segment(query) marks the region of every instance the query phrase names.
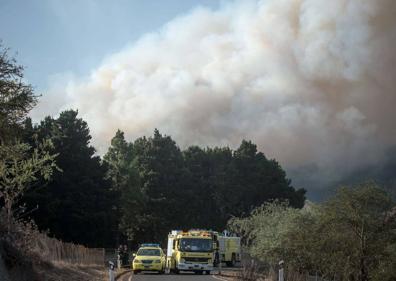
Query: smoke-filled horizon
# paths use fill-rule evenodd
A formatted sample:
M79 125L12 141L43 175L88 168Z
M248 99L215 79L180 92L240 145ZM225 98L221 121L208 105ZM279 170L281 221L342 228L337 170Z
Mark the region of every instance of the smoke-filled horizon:
M217 11L199 8L170 22L158 31L145 35L139 40L107 58L85 78L68 77L62 84L53 83L56 94L45 97L33 114L49 114L45 110L51 105L58 110L70 108L78 109L81 117L87 121L92 133L94 145L104 154L117 129L123 130L129 140L145 135L151 135L155 128L172 137L182 148L190 145L238 147L242 139L252 140L268 157L277 159L291 174L297 184L310 190L336 181L362 167L382 162L388 149L396 144L396 132L394 107L396 103L396 57L394 49L396 41L396 2L392 0L268 0L264 1L239 1L227 4Z

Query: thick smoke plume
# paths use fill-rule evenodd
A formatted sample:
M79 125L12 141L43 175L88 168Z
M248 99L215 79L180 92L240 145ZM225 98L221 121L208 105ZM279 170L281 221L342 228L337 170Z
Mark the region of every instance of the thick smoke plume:
M215 11L199 8L170 22L159 31L146 35L130 46L108 58L85 79L70 79L65 87L66 107L78 109L81 117L88 121L96 147L104 153L117 128L123 129L130 140L143 135L151 135L155 128L172 137L183 147L194 144L205 146L228 145L234 148L244 139L251 139L267 156L275 158L290 171L297 184L307 183L313 185L323 182L332 182L362 166L381 162L387 149L396 144L395 108L396 102L396 0L267 0L263 1L243 1L230 3ZM303 177L295 171L305 171ZM316 186L305 186L311 189Z

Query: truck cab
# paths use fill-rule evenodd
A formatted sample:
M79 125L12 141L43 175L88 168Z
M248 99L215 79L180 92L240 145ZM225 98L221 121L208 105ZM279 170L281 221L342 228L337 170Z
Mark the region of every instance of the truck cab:
M181 271L192 271L197 274L204 274L202 273L210 274L211 270L213 270L213 240L212 236L209 232L200 230L180 231L175 230L168 234L168 241L166 267L169 271L177 274Z

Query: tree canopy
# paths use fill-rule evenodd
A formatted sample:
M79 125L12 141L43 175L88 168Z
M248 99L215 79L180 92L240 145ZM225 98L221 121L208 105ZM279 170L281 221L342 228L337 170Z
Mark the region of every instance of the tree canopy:
M112 179L113 185L119 192L121 206L120 213L121 227L130 239L138 241L142 239L158 241L164 240L168 231L172 229L199 228L208 228L222 231L231 217L248 215L251 210L267 201L278 199L289 201L291 206L299 208L303 206L305 198L305 189L295 190L291 185L280 165L274 160L268 160L263 153L257 151L256 145L248 141L243 141L238 149L234 151L227 147L223 148L202 148L195 146L189 147L182 151L171 137L163 135L156 129L152 137L142 137L130 143L126 141L122 132L118 131L112 140L112 144L107 153L103 158L109 167L108 176Z
M47 140L38 141L33 135L31 137L35 144L34 149L30 144L21 142L23 126L26 120L26 117L31 108L35 105L37 97L34 93L31 86L23 81L23 67L17 64L15 59L10 57L8 53L8 49L3 48L0 43L0 206L3 207L1 211L5 210L8 229L14 217L14 213L13 209L18 201L28 188L29 188L40 179L49 180L56 165L54 162L57 154L51 154L49 150L53 144Z
M23 77L23 67L17 64L16 60L9 55L9 50L5 48L0 44L0 143L5 143L10 141L14 141L19 131L20 126L24 121L28 113L34 106L37 102L37 97L34 93L31 85L24 82Z
M51 235L63 240L77 242L88 246L112 245L113 237L117 230L113 211L114 205L114 193L111 189L111 181L104 179L108 168L101 163L100 157L95 155L95 150L90 144L91 137L87 123L77 116L77 111L69 110L61 113L58 118L47 117L38 125L33 128L33 132L41 139L49 139L53 144L53 152L59 154L56 160L58 166L61 170L54 173L52 180L47 184L43 184L25 195L25 202L32 208L38 204L38 209L31 214L40 229L48 229Z

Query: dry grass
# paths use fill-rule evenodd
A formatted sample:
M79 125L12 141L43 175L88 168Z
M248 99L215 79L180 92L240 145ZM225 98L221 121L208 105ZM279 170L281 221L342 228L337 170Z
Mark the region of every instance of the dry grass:
M228 270L226 269L222 270L221 275L222 279L228 280L231 281L272 281L272 279L267 279L264 274L262 270L256 263L253 262L248 265L244 265L240 270Z
M103 267L93 266L86 266L72 265L64 263L56 263L54 264L42 264L35 266L35 270L38 274L40 276L40 280L45 281L71 281L69 280L78 281L100 281L107 280L106 277L107 277L106 272Z
M236 276L238 281L266 281L264 273L260 268L258 264L252 260L253 261L249 264L243 266L242 270L238 272L237 276Z

